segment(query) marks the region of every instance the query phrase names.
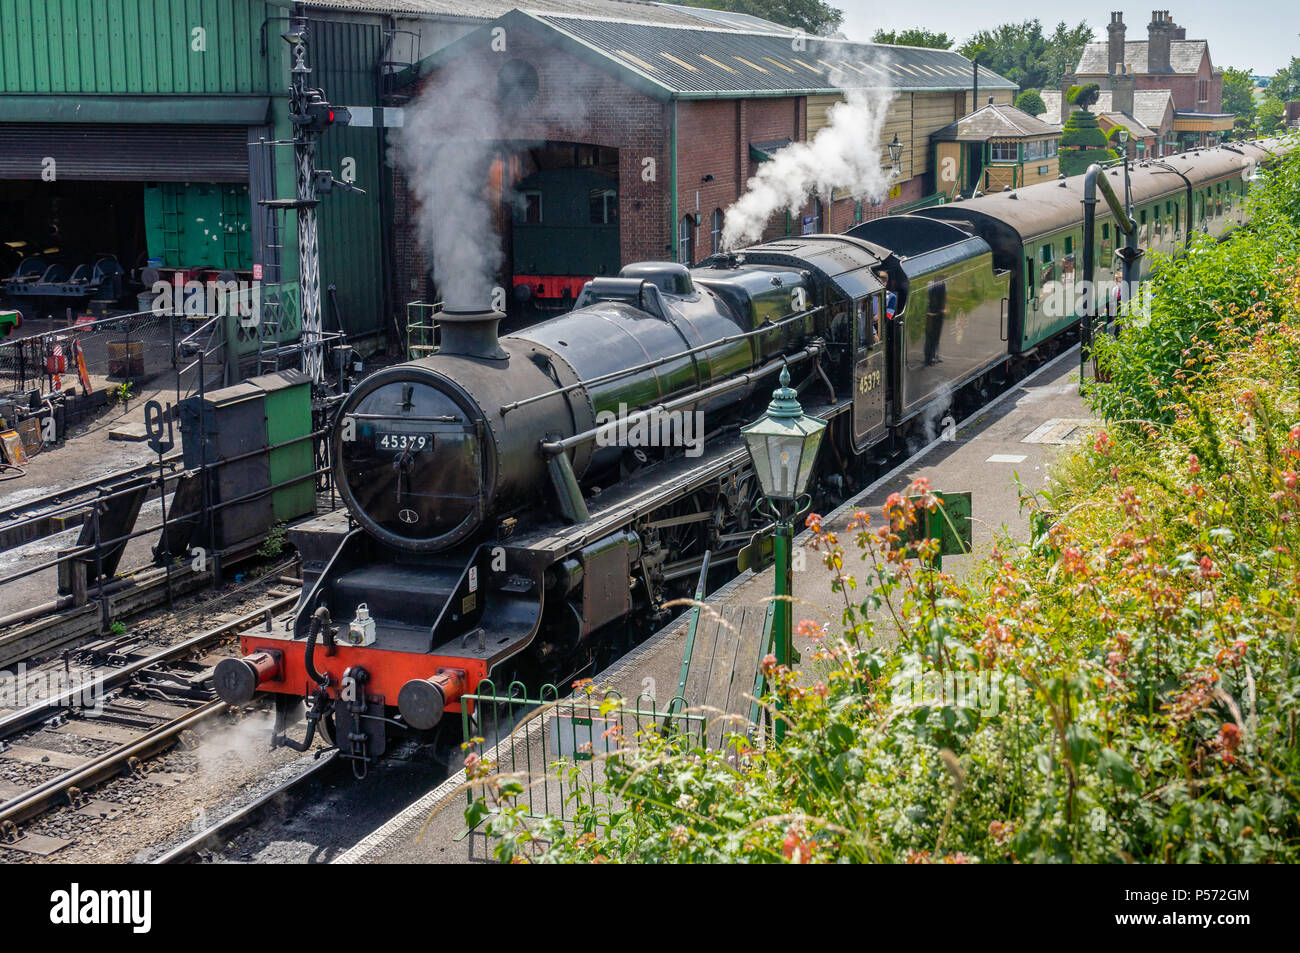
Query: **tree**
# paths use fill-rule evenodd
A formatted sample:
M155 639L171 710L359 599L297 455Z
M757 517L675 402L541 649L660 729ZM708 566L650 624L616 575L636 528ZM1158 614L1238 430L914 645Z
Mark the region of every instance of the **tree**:
M1046 106L1041 96L1037 90L1029 89L1021 93L1014 102L1015 107L1033 116L1039 116L1046 112Z
M1244 138L1252 133L1255 125L1256 107L1254 96L1254 82L1249 69L1240 69L1229 67L1224 71L1223 82L1223 110L1234 114L1236 118L1232 134L1234 138Z
M1118 159L1119 155L1115 150L1108 148L1110 140L1100 128L1096 116L1086 109L1095 102L1099 94L1099 86L1095 82L1084 85L1071 87L1066 98L1080 108L1072 112L1064 125L1059 152L1059 166L1062 173L1068 176L1082 174L1091 163L1104 163Z
M1267 95L1258 107L1256 119L1258 132L1263 135L1272 135L1281 124L1284 113L1284 103L1272 95Z
M684 5L747 14L805 31L811 35L828 36L837 30L843 19L843 11L821 0L680 0Z
M1067 91L1067 100L1078 107L1087 113L1089 107L1096 104L1100 97L1100 85L1095 82L1073 86Z
M1294 100L1300 99L1300 57L1293 57L1288 66L1276 73L1267 89L1268 95L1282 103Z
M908 46L941 49L950 49L955 40L942 32L937 33L932 31L920 28L913 28L897 31L880 29L876 30L871 41L879 44Z
M1034 19L1016 23L1006 23L992 29L978 32L957 49L959 53L969 59L979 56L981 64L1027 89L1058 88L1063 76L1075 68L1085 45L1094 35L1085 21L1072 28L1063 21L1058 24L1050 37L1044 34L1041 21Z

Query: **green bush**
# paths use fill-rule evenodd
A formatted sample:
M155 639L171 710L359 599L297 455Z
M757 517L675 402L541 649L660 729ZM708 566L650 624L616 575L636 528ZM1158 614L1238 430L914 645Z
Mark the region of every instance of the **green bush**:
M1223 330L1250 335L1281 320L1295 306L1283 276L1300 253L1300 152L1293 152L1274 169L1259 175L1246 202L1251 224L1218 241L1206 236L1195 236L1186 256L1173 265L1155 270L1150 282L1150 313L1140 322L1130 322L1116 339L1103 338L1099 343L1099 363L1104 381L1090 391L1095 408L1110 419L1139 419L1170 423L1186 393L1200 385L1202 373L1215 362Z
M1063 127L1061 142L1062 148L1105 148L1108 143L1107 134L1100 129L1096 116L1084 110L1075 110L1068 117Z
M1094 149L1074 150L1068 150L1062 149L1059 153L1059 164L1060 172L1067 176L1082 175L1093 163L1104 164L1117 160L1120 156L1113 150Z
M1014 103L1015 107L1033 116L1038 116L1046 113L1046 106L1038 90L1029 89L1019 94Z

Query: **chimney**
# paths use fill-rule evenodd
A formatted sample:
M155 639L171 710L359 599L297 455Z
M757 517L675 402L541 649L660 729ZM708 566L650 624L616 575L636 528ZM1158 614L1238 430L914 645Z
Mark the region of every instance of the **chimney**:
M1110 84L1112 92L1112 99L1111 110L1133 116L1134 107L1135 75L1128 71L1125 65L1121 64L1119 70L1110 77Z
M473 311L452 311L444 310L436 317L440 332L439 353L459 355L484 360L504 361L509 357L500 346L498 339L498 324L506 315L493 310Z
M1111 19L1108 25L1108 73L1115 74L1118 65L1125 63L1125 38L1126 28L1123 22L1122 12L1116 11L1111 13Z
M1167 73L1171 71L1170 56L1170 46L1173 30L1173 22L1167 10L1152 11L1152 19L1148 26L1148 50L1147 73Z
M1061 84L1061 110L1059 119L1059 123L1063 125L1069 117L1074 108L1069 102L1068 97L1068 90L1077 83L1077 78L1074 74L1066 72L1062 75Z
M1172 32L1172 40L1186 40L1186 28L1174 24Z

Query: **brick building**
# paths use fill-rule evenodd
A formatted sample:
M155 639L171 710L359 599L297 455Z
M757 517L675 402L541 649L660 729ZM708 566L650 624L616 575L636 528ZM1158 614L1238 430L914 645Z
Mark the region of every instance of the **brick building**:
M892 188L877 205L836 192L814 198L798 215L772 217L766 235L840 230L936 195L930 133L966 114L974 103L972 63L950 51L848 43L756 28L751 32L531 13L514 10L459 39L419 63L407 78L419 95L453 86L455 71L478 70L499 78L501 68L526 78L529 100L509 132L515 148L503 182L514 189L562 161L603 172L616 196L618 264L662 258L694 263L718 248L723 211L741 195L758 165L786 143L810 139L826 124L828 112L850 86L892 90L880 145L882 165L894 167L887 145L897 137L902 147ZM413 294L432 295L426 263L412 242L409 195L397 195L395 225L402 249L395 264ZM506 282L532 272L527 262L513 262L512 229L524 229L547 214L542 196L503 206L500 223L506 246ZM978 96L1010 104L1017 87L1007 80L980 67ZM609 215L592 204L592 216Z
M1156 134L1146 155L1162 155L1195 146L1216 144L1233 125L1235 117L1222 111L1222 70L1213 66L1207 39L1187 39L1186 29L1175 24L1168 10L1155 10L1147 27L1147 40L1128 40L1122 12L1113 12L1107 27L1107 41L1087 44L1073 76L1062 84L1097 82L1112 99L1098 103L1097 112L1103 115L1111 112L1132 119ZM1053 99L1059 114L1061 93L1056 93ZM1129 141L1132 152L1136 142L1151 136Z

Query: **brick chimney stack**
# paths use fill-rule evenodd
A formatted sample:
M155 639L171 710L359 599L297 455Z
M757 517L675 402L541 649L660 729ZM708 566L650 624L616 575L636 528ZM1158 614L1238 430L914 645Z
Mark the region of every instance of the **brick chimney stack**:
M1060 123L1063 125L1075 108L1069 103L1068 96L1068 90L1077 83L1077 77L1072 73L1067 72L1062 75L1061 84L1061 108Z
M1170 48L1174 25L1168 10L1152 11L1152 19L1148 26L1148 59L1147 72L1152 73L1167 73L1171 71Z
M1132 116L1134 111L1134 101L1135 79L1133 73L1129 72L1124 64L1120 64L1119 70L1110 76L1110 83L1112 94L1111 110Z
M1175 24L1172 31L1172 40L1186 40L1186 28Z
M1121 12L1116 11L1111 13L1111 20L1107 27L1108 33L1108 73L1115 74L1118 65L1124 63L1125 37L1126 29Z

